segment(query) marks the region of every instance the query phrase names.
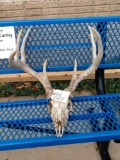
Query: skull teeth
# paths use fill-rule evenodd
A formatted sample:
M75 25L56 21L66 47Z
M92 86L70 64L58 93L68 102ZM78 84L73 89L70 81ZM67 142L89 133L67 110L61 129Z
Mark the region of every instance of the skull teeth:
M58 137L62 137L64 132L64 127L61 127L60 124L57 130L56 128L56 136Z

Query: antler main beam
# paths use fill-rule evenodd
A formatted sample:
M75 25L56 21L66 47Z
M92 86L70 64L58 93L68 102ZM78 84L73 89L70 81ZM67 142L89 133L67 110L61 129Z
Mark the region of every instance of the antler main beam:
M77 76L76 74L77 68L77 63L75 59L74 69L73 73L72 78L69 85L69 86L64 90L69 91L71 92L71 96L72 94L75 90L79 82L81 82L83 80L90 74L97 69L101 61L103 54L103 50L101 38L98 32L93 28L89 26L88 27L90 31L91 38L92 48L93 61L91 66L80 75ZM96 56L96 46L95 44L94 35L96 36L96 40L98 44L98 53Z
M44 75L45 76L42 76L38 73L36 72L26 64L25 51L25 47L26 41L28 37L30 31L32 27L29 27L23 39L21 47L21 49L19 52L19 47L20 39L22 32L22 30L20 30L20 31L17 38L16 50L12 52L10 56L9 57L9 63L13 66L19 68L33 76L40 81L45 89L48 96L50 97L50 94L51 96L53 90L47 76L46 71L46 67L47 59L44 63L43 71ZM21 54L21 59L19 59L19 54Z

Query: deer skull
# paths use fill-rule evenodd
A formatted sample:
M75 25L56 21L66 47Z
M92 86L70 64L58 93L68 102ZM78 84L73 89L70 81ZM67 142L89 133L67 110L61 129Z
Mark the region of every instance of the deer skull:
M77 63L75 59L75 61L74 70L72 78L69 85L65 90L66 91L70 92L70 95L65 102L58 101L54 99L51 99L51 96L55 90L52 88L46 73L46 67L47 59L44 63L43 70L43 74L42 76L31 68L26 64L25 53L25 44L29 33L31 29L31 27L28 29L22 43L21 47L21 51L19 51L20 35L21 37L22 29L19 33L17 40L16 50L12 52L10 56L9 57L9 61L12 66L19 68L23 70L33 76L40 81L45 89L47 94L50 99L50 104L49 102L48 109L50 113L51 111L51 118L52 118L56 133L57 136L60 137L63 135L64 131L64 129L68 121L69 113L71 110L72 112L72 104L70 100L70 98L75 90L77 86L78 83L84 79L90 74L97 69L101 61L103 53L101 38L98 32L93 28L89 26L88 27L90 31L92 47L93 61L92 65L80 75L77 75L76 70L77 72ZM98 43L98 53L96 56L96 47L94 37L95 36ZM19 53L21 53L21 59L19 59Z
M48 107L48 111L51 112L51 118L52 118L56 133L57 138L58 137L61 137L63 135L65 126L67 125L68 120L69 116L69 112L72 111L72 103L69 99L69 98L68 96L65 102L63 102L59 101L54 99L54 98L50 100Z

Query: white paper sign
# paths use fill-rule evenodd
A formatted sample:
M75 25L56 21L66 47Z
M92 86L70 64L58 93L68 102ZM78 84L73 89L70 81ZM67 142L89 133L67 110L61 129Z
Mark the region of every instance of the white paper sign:
M14 27L12 26L8 27L0 27L0 59L8 58L11 52L13 52L15 50L16 46L15 34Z
M51 99L65 103L67 102L69 95L70 97L70 92L61 90L54 90L53 95L52 93Z

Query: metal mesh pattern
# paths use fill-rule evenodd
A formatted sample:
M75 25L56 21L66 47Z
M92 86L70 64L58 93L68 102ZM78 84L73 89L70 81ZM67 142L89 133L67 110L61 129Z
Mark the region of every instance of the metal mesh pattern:
M27 62L30 66L38 71L42 71L43 64L46 59L48 60L47 70L50 71L59 70L57 71L64 70L72 70L74 65L74 61L76 58L78 65L78 69L83 69L88 67L92 62L92 49L90 39L89 31L87 25L89 25L97 29L100 34L101 34L104 51L104 57L101 63L101 67L105 67L107 68L120 66L120 56L119 58L120 52L120 18L115 18L115 17L111 19L107 18L101 18L101 21L93 18L89 19L90 18L80 19L81 18L75 19L63 19L62 21L57 19L53 20L48 20L44 21L40 20L34 21L19 21L19 23L10 21L9 24L1 21L0 26L10 25L15 27L15 32L17 36L19 30L23 27L23 32L22 39L30 25L32 27L31 31L27 40L25 49ZM3 59L5 60L0 60L0 73L21 72L16 69L10 66L7 59Z
M22 140L21 145L26 139L28 142L35 138L39 143L39 147L43 136L44 138L44 144L41 146L45 146L49 144L49 138L52 137L60 141L59 142L67 136L67 138L72 137L77 138L74 136L79 136L78 142L82 142L82 137L86 141L91 141L90 135L92 135L93 141L98 141L102 140L103 135L107 134L106 135L105 139L108 138L109 133L111 133L108 139L118 138L120 131L120 95L106 95L102 96L94 96L76 97L72 99L73 108L73 112L70 113L69 120L62 138L56 138L52 121L50 115L48 114L47 107L48 101L44 100L25 101L17 102L1 103L0 106L0 147L7 144L8 146L13 143ZM118 134L114 138L114 133ZM73 139L72 143L75 141ZM55 146L55 142L50 142L54 143ZM97 134L97 139L96 137ZM34 146L34 141L33 144Z

